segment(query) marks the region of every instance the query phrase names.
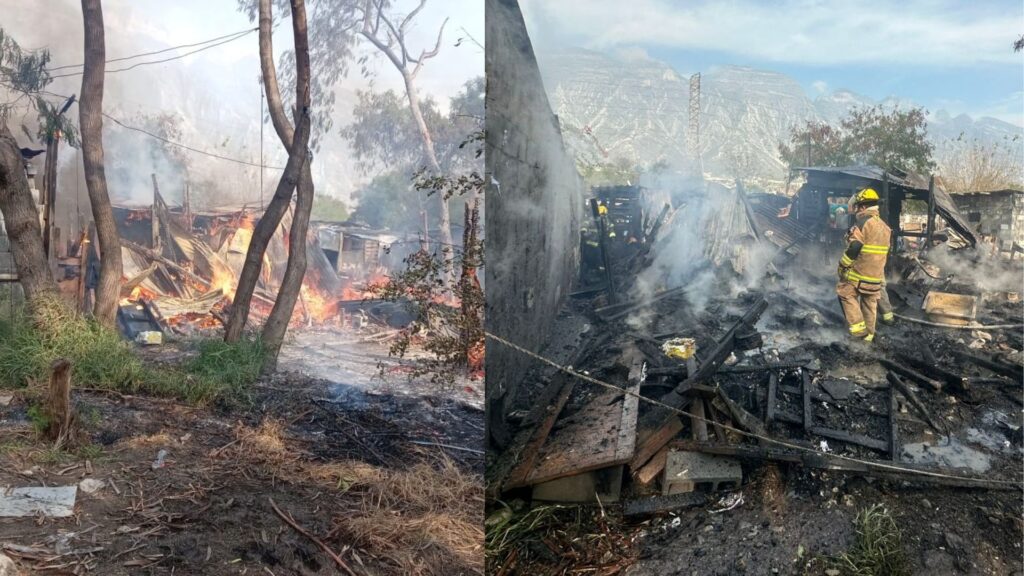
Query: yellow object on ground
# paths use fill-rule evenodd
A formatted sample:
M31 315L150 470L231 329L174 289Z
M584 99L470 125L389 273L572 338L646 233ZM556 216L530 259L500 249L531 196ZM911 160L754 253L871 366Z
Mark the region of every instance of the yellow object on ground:
M688 360L695 354L696 348L696 340L692 338L674 338L667 341L662 344L662 349L668 357L681 360Z

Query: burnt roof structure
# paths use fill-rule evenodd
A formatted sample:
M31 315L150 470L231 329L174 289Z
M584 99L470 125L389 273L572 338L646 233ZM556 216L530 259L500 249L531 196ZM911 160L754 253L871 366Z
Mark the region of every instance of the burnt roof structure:
M867 186L875 187L882 196L883 218L899 234L899 214L903 200L921 200L927 202L947 222L950 227L973 247L977 242L976 234L966 218L961 214L952 198L943 186L940 179L934 179L934 186L930 185L931 178L920 174L896 170L887 172L880 167L872 165L855 165L836 167L801 167L793 169L805 172L807 176L806 189L826 188L833 191L847 191L851 194Z

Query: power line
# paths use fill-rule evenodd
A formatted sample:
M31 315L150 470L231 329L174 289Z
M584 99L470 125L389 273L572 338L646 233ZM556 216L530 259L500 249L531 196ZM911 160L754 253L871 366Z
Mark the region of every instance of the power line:
M195 148L189 146L166 138L141 128L128 125L113 117L106 113L102 113L103 116L126 129L142 133L166 143L192 152L243 165L259 168L264 168L284 171L285 167L269 166L263 165L259 163L242 160L221 155Z
M126 129L141 133L173 146L195 153L243 165L260 168L264 168L283 171L285 167L269 166L259 163L234 158L195 148L179 142L174 141L139 127L129 125L114 117L107 113L102 112L103 117ZM47 91L41 93L58 98L65 99L69 97ZM76 100L75 104L80 104Z
M110 70L105 70L105 74L117 73L131 70L143 66L164 63L184 58L190 55L198 53L239 39L257 29L251 29L222 41L202 47L192 51L172 57L159 60L136 63L125 68ZM57 79L67 77L81 76L84 72L74 72L60 75L51 76L51 79Z
M105 61L105 64L129 60L141 57L164 53L169 51L200 46L213 42L231 37L242 35L259 29L253 28L206 40L201 42L170 47L165 49L112 59ZM66 65L51 68L47 68L49 72L53 71L84 66L84 64Z

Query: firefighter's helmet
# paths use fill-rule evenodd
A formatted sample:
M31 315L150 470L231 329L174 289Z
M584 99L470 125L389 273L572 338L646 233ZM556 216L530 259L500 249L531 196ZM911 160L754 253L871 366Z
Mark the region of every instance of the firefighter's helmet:
M854 204L865 204L873 202L878 202L880 198L877 192L871 188L865 188L856 194Z

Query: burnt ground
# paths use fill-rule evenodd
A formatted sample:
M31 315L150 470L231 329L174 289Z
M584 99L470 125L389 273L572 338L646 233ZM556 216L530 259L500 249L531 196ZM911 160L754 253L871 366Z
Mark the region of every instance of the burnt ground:
M73 518L0 518L0 549L32 573L117 575L138 574L257 574L296 575L345 573L318 545L289 526L274 509L272 502L299 526L324 542L356 574L474 574L482 572L482 456L476 451L482 438L483 412L450 396L366 394L358 388L339 391L337 384L287 372L254 385L247 406L199 408L164 399L75 390L72 398L87 436L81 448L58 452L37 439L27 415L33 392L18 392L9 406L0 407L0 486L70 485L91 477L105 484L92 496L80 490ZM166 450L165 466L153 467L160 451Z
M1024 528L1022 504L1021 385L953 357L954 351L1007 355L1007 360L1019 362L1021 342L1019 331L985 333L929 327L905 322L881 327L873 347L847 340L830 279L804 276L799 286L780 278L752 286L719 271L713 283L717 291L669 297L623 318L606 321L593 312L605 304L601 298L575 300L560 318L561 329L544 355L565 363L580 340L590 347L573 366L607 382L621 382L625 369L616 362L622 348L651 337L690 336L698 338L698 351L708 349L742 313L756 293L765 295L770 305L756 326L764 339L763 347L740 354L712 379L731 398L759 418L764 417L768 371L741 371L768 362L802 364L809 370L816 393L827 394L825 385L839 380L853 392L843 402L825 397L814 403L815 423L884 440L888 438L888 392L884 368L877 358L919 357L973 379L969 392L934 391L910 385L948 436L931 430L910 404L901 400L897 417L901 448L900 462L931 466L951 474L1016 482L1009 490L968 489L813 470L790 464L743 460L742 505L721 513L719 499L732 493L711 494L706 504L638 519L624 519L616 506L580 507L571 521L546 526L539 541L528 542L514 558L516 566L505 573L566 574L577 570L628 575L829 574L826 560L848 551L856 539L854 520L859 511L881 504L890 512L902 534L902 548L911 574L1022 574ZM987 324L1020 321L1024 307L985 293L978 320ZM804 432L800 426L777 422L769 430L772 436L818 447L823 439ZM827 438L829 453L885 461L887 454ZM895 299L898 313L916 315L925 288L908 284ZM583 383L576 386L563 414L571 414L601 390ZM544 371L530 377L517 406L527 407L549 374ZM655 398L680 380L652 378L643 393ZM776 408L799 414L801 398L780 392ZM625 499L648 496L657 490L627 482L622 494ZM782 385L799 385L798 369L779 371ZM587 551L570 543L589 539L612 544ZM655 351L644 350L652 368L671 365ZM504 495L521 506L530 506L528 490ZM558 550L575 550L570 561ZM689 438L688 424L679 436Z

